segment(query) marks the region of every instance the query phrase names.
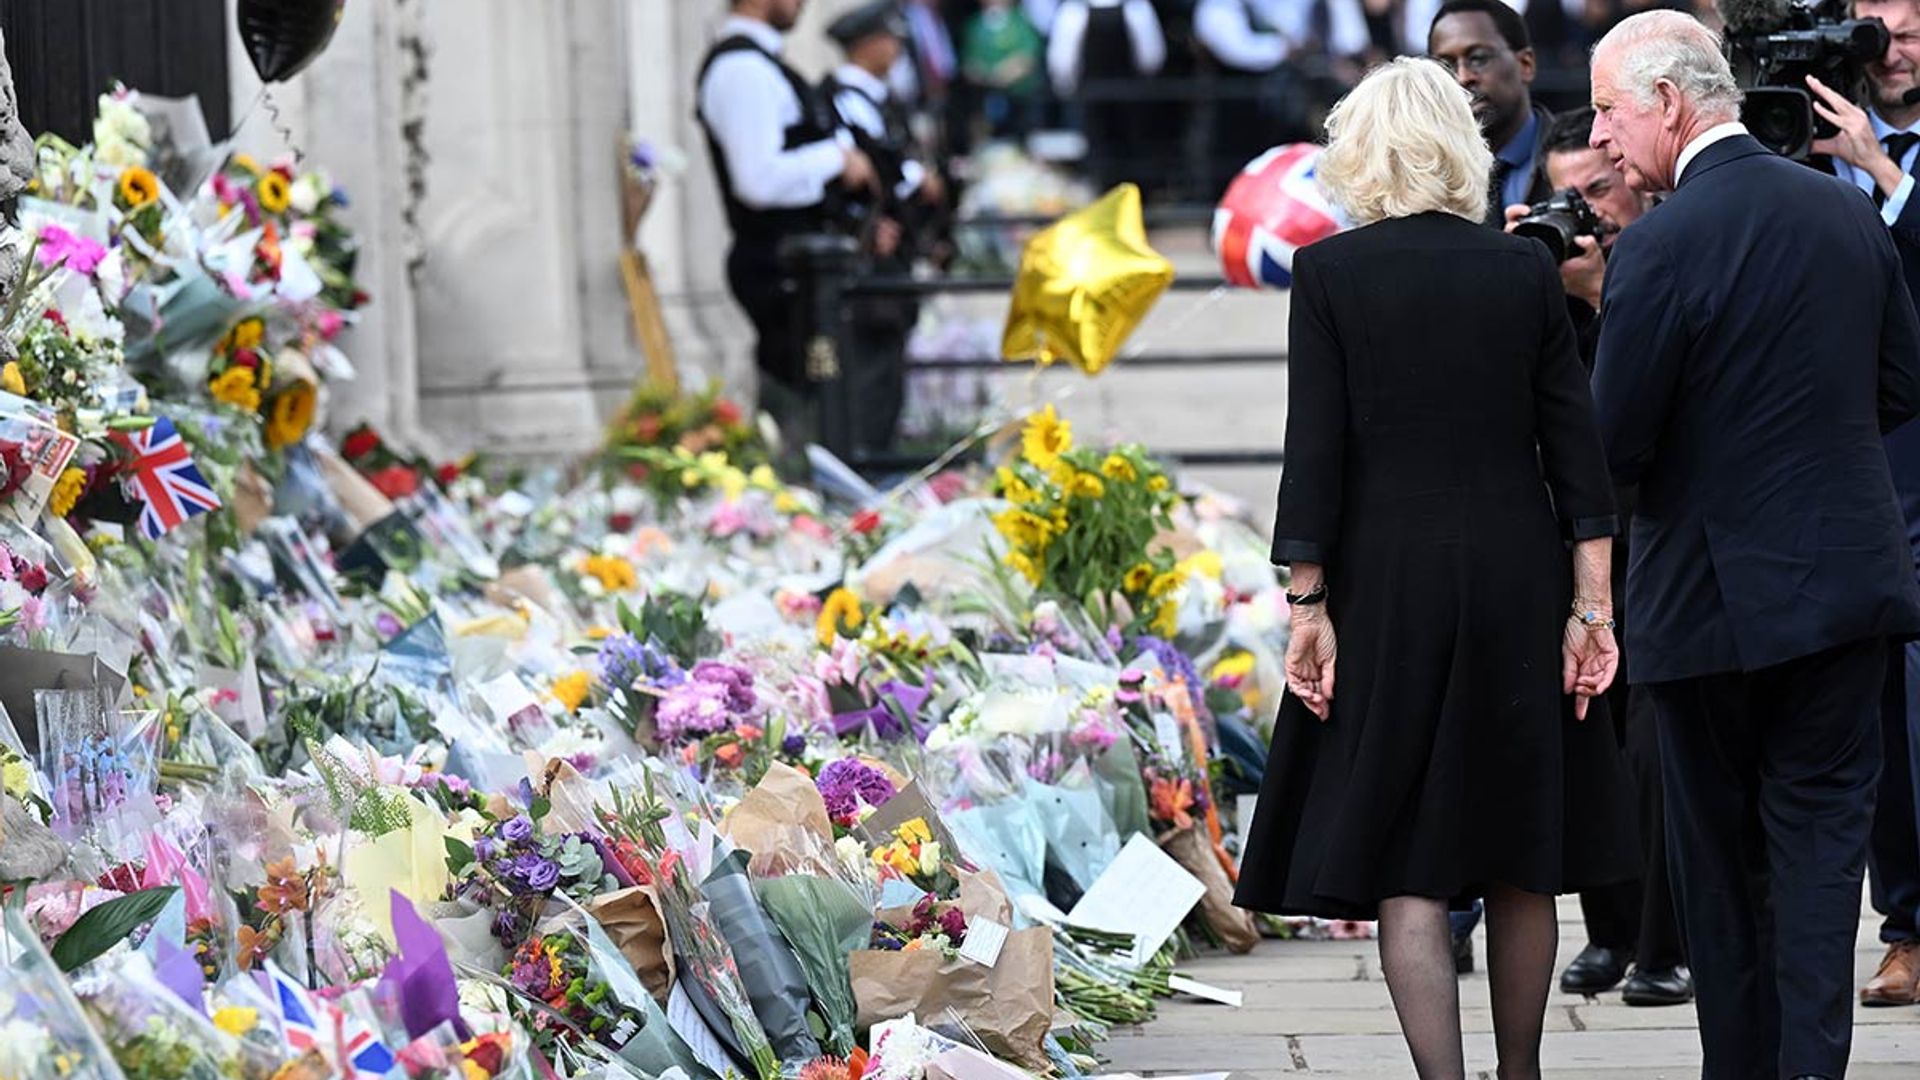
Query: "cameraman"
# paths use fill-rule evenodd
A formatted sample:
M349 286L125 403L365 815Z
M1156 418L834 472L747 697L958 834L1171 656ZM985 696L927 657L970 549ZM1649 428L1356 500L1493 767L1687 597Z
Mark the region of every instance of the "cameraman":
M1683 1005L1692 999L1692 981L1684 962L1677 917L1666 871L1663 804L1657 744L1649 701L1621 679L1606 697L1633 775L1645 873L1641 881L1581 893L1581 903L1589 944L1561 976L1563 991L1598 995L1625 980L1622 997L1629 1006ZM1599 308L1608 252L1618 235L1650 209L1654 200L1632 189L1604 152L1589 147L1594 110L1584 108L1557 118L1541 141L1541 171L1550 192L1576 191L1586 202L1601 226L1598 236L1580 235L1572 241L1579 252L1559 264L1584 363L1591 369L1599 337ZM1617 541L1614 562L1615 596L1623 598L1627 547ZM1531 207L1517 203L1504 210L1508 230L1528 215ZM1634 493L1623 489L1615 494L1623 515L1631 512Z
M1920 302L1920 200L1914 199L1914 168L1920 145L1920 104L1907 105L1903 97L1920 85L1920 0L1855 0L1854 17L1882 19L1891 34L1887 52L1868 68L1871 112L1860 108L1817 80L1808 78L1816 112L1841 130L1836 137L1815 142L1814 152L1827 156L1836 175L1849 180L1875 201L1899 251L1910 293ZM1869 847L1873 907L1884 917L1880 940L1888 947L1877 973L1860 991L1863 1006L1907 1006L1920 1001L1920 836L1914 779L1920 770L1920 645L1906 644L1890 658L1881 722L1885 757ZM1905 512L1910 539L1920 568L1920 424L1908 423L1885 439L1894 482Z

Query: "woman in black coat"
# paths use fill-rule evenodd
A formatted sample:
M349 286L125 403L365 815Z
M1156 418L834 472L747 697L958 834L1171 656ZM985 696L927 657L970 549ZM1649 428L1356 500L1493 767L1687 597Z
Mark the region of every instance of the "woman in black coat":
M1288 427L1273 558L1291 567L1292 632L1286 664L1288 683L1242 868L1237 902L1266 912L1380 920L1380 960L1421 1078L1464 1077L1448 905L1484 897L1501 1078L1538 1076L1540 1032L1558 944L1554 895L1629 879L1638 869L1619 750L1597 702L1616 672L1608 562L1615 525L1612 489L1557 270L1542 245L1482 227L1490 160L1464 91L1432 61L1403 59L1373 72L1330 115L1320 181L1361 226L1296 253L1291 301Z

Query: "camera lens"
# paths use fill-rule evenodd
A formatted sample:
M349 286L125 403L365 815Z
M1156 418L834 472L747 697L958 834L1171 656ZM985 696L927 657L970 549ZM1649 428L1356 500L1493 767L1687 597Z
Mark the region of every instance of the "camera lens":
M1517 222L1513 227L1514 235L1532 238L1544 244L1555 262L1564 261L1574 246L1574 240L1579 230L1578 223L1571 214L1561 210L1548 210Z
M1810 152L1815 130L1814 119L1810 99L1805 91L1779 87L1767 87L1746 90L1740 117L1754 137L1770 150L1789 158L1802 159Z

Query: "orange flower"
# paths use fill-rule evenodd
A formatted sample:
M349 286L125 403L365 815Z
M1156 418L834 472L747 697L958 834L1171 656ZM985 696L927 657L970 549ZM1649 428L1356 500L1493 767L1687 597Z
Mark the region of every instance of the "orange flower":
M272 914L285 914L291 911L306 911L310 898L306 879L298 870L293 859L289 856L266 866L268 882L259 888L257 896L258 907Z
M729 743L718 748L715 752L715 757L718 762L730 768L737 768L743 760L743 752L741 746L736 743Z
M1184 829L1192 826L1193 822L1188 812L1195 804L1191 781L1183 778L1176 782L1162 777L1156 777L1150 782L1149 793L1153 816L1158 819L1172 822L1177 828Z
M236 961L242 971L250 970L257 964L263 961L274 943L274 935L259 931L250 926L243 925L238 928L236 939Z

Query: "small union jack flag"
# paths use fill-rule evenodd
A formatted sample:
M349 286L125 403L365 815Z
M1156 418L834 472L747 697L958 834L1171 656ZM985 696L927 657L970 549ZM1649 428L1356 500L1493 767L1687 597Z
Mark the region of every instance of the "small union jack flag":
M1291 288L1294 252L1345 227L1344 214L1330 202L1319 186L1317 171L1321 147L1303 143L1275 147L1249 163L1232 183L1216 210L1212 229L1214 245L1221 258L1223 274L1230 284L1240 287Z
M341 1056L352 1071L349 1080L382 1080L395 1066L395 1057L382 1040L362 1019L348 1010L339 1010L336 1014L339 1018Z
M319 1047L320 1029L314 1002L303 987L292 979L281 969L269 961L266 965L275 1000L281 1011L283 1035L288 1046L297 1053L303 1054Z
M220 508L223 504L196 466L184 441L170 420L162 416L146 429L133 432L114 432L112 438L132 453L133 462L126 486L143 507L137 525L143 537L157 539L185 522L188 518Z

